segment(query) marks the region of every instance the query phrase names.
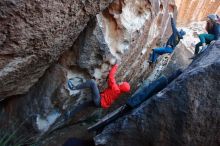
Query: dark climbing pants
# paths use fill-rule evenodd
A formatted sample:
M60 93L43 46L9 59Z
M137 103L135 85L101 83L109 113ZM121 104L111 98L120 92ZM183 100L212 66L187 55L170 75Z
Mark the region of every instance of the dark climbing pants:
M151 60L154 64L155 63L159 55L162 55L166 53L172 53L173 51L174 50L170 47L163 47L161 48L157 48L153 49L153 52L151 56L150 57L150 62Z
M215 38L216 37L212 34L200 34L199 36L200 42L196 44L195 51L194 55L195 53L195 55L198 54L199 50L199 47L202 46L203 43L210 44L210 42L214 40Z
M92 98L94 102L97 107L100 107L101 105L100 101L101 101L100 93L96 82L93 80L87 80L87 81L81 84L76 86L75 88L78 89L83 89L90 88L92 93Z

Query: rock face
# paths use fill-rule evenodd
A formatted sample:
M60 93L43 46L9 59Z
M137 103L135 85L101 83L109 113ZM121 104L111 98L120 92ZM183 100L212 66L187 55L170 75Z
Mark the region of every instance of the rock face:
M63 52L71 47L79 34L83 30L90 19L101 10L102 10L112 1L92 1L86 2L77 0L73 1L70 0L65 2L51 1L46 2L42 1L30 1L26 0L22 1L12 1L1 1L1 15L0 34L1 38L0 43L1 50L0 65L1 72L0 73L0 96L1 100L13 95L24 94L42 77L46 69L54 62L58 60ZM104 35L105 36L100 39L108 45L110 53L117 58L121 58L123 53L127 50L137 56L138 56L140 50L153 44L155 44L156 38L163 38L166 30L160 28L167 28L168 16L168 12L177 12L172 1L133 1L128 1L116 0L111 6L98 16L98 20ZM80 67L85 68L91 68L90 64L86 63L80 59L79 61ZM123 60L131 61L127 55ZM95 77L97 78L97 74L101 71L97 69ZM143 60L143 57L139 57L139 60ZM172 7L168 11L167 7ZM93 43L89 45L93 48ZM123 66L124 70L128 68ZM85 57L81 56L81 58L86 59ZM102 55L97 58L103 57ZM143 72L147 70L142 70Z
M219 15L220 15L220 1L218 0L175 0L177 6L178 12L177 23L180 25L186 25L193 21L204 21L208 14L212 14L215 13Z
M0 63L0 101L5 100L1 103L0 110L0 129L13 129L14 123L25 123L21 132L25 135L35 135L46 131L57 118L79 103L90 98L89 92L85 91L74 93L69 91L66 86L67 79L74 77L79 77L83 80L93 78L98 82L101 90L106 87L106 79L110 67L110 62L114 62L115 59L122 60L117 74L117 81L128 81L132 86L132 90L134 91L139 81L149 74L147 59L152 48L164 42L170 34L170 18L169 13L176 15L176 8L173 0L151 0L147 1L143 0L115 0L108 8L104 9L111 1L81 1L77 0L73 1L32 1L24 0L22 1L1 1L0 18L1 18L0 29L1 42ZM80 113L77 118L88 117L94 109ZM102 10L104 10L95 17L94 15Z
M147 60L150 52L152 48L159 44L164 42L170 34L171 27L170 26L170 18L169 13L176 15L176 9L174 1L170 0L160 1L146 0L116 0L101 14L97 16L100 23L102 27L106 43L107 43L110 51L112 55L121 60L122 64L120 66L119 71L117 75L119 81L127 80L135 89L137 84L137 80L141 80L148 72L148 65Z
M0 2L0 96L0 137L4 129L16 129L16 123L23 123L22 128L18 130L25 136L35 136L47 131L56 119L63 116L67 112L85 100L90 99L90 91L69 91L66 85L66 81L70 78L77 77L84 81L92 78L96 80L99 85L101 92L106 86L106 79L109 70L117 58L121 62L116 77L117 82L128 81L132 87L132 93L136 89L139 82L149 75L151 71L148 66L147 59L152 49L164 43L170 35L171 32L169 12L173 14L176 19L177 9L173 0L117 0L87 1L73 0L61 1L51 0L47 1L35 0L23 0L19 1L9 0L4 0ZM183 54L189 54L187 51L181 50L174 56L173 61L168 68L173 69L180 65L184 68L189 63ZM93 107L85 109L74 118L75 122L90 116L95 109ZM74 132L69 132L67 136L74 136L78 133L85 134L74 126ZM128 95L121 98L113 106L117 106L130 96ZM60 137L60 132L54 138L54 143L56 143L56 137ZM174 58L181 58L179 61ZM182 49L181 45L178 49ZM167 70L168 75L170 70Z
M129 114L119 119L115 122L104 128L104 129L100 134L95 137L96 144L103 144L107 146L130 146L134 145L143 146L157 146L161 145L165 146L188 145L194 145L205 146L209 145L216 146L220 143L219 139L220 135L219 129L220 115L220 109L219 111L220 103L219 99L220 97L220 82L218 82L220 78L220 58L219 60L220 52L220 41L219 41L212 45L203 53L198 56L182 74L165 89L145 102L138 108L134 110Z
M184 69L188 67L188 66L191 62L190 57L194 55L193 54L189 48L185 48L187 47L182 43L180 43L176 49L175 48L174 53L171 59L171 60L167 66L162 73L163 74L168 76L169 75L176 71L178 69L184 70Z
M58 60L61 54L66 50L70 48L80 33L85 27L88 21L95 15L106 7L113 0L93 1L82 1L78 0L58 1L51 0L47 1L39 0L34 1L30 0L15 1L13 0L4 0L0 2L0 50L1 48L0 57L0 100L2 100L9 96L26 93L30 87L34 85L44 73L47 68L54 62Z

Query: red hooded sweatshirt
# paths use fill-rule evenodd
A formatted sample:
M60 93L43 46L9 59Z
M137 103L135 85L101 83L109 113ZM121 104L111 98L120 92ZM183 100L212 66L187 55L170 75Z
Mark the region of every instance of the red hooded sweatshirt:
M119 85L117 84L115 79L114 77L118 67L117 63L116 65L114 65L109 73L108 78L108 88L105 89L101 94L101 106L104 108L109 108L112 103L123 93L125 92L129 92L130 90L130 86L127 82L123 82L123 83Z

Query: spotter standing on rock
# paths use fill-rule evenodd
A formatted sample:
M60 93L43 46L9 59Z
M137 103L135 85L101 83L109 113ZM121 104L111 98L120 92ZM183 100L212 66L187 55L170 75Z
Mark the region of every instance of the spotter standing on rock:
M173 33L172 34L168 40L165 47L157 48L153 49L153 53L150 55L149 60L150 66L151 64L156 62L159 55L162 55L166 53L172 53L180 41L180 39L183 39L183 37L186 33L182 29L179 31L177 30L176 25L172 16L171 14L171 25Z
M130 87L129 83L125 82L124 82L117 84L115 78L115 74L117 70L118 66L118 64L115 64L110 71L108 77L108 89L107 87L104 91L100 93L96 82L93 80L88 80L80 85L74 86L74 84L72 80L68 80L68 87L72 90L77 90L81 89L90 88L92 93L92 98L94 102L94 103L97 107L101 107L105 109L109 108L118 97L123 93L128 92L130 91Z

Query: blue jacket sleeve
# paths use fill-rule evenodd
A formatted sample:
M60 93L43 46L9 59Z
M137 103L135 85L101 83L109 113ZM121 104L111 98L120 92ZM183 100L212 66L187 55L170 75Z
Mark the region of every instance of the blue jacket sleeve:
M110 71L108 77L108 86L111 88L115 88L116 91L118 88L118 86L115 79L115 75L118 68L118 64L115 64Z
M176 24L175 23L173 18L171 16L171 25L173 33L177 32Z
M171 25L173 33L178 35L178 36L181 40L183 38L182 35L181 36L176 27L176 23L175 23L173 18L171 16Z

